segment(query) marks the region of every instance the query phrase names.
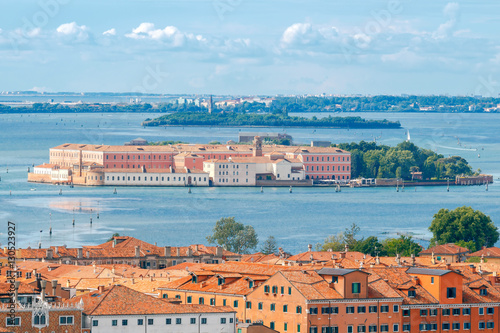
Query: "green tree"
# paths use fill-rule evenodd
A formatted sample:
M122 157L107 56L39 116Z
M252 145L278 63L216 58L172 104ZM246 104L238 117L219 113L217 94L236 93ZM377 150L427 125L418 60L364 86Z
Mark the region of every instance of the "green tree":
M379 241L377 237L373 236L368 237L368 238L357 241L352 250L373 256L379 255L380 256L385 256L386 252L382 245Z
M470 207L463 206L451 211L447 209L440 209L434 217L429 230L434 234L430 242L440 244L453 243L462 241L466 243L472 241L475 243L475 248L480 249L484 246L491 247L499 240L499 233L491 218L480 211L474 210Z
M226 250L237 253L248 253L250 249L255 249L258 243L258 237L253 227L249 225L245 225L236 221L234 217L228 217L226 218L222 218L216 222L212 235L206 237L207 241L212 244L215 243L221 246Z
M332 235L326 238L323 244L319 243L316 246L316 250L321 251L326 251L330 250L335 251L344 251L345 248L344 237L343 233L340 233L336 235Z
M356 237L360 230L360 227L353 223L350 227L346 228L343 234L343 241L344 245L348 245L349 249L351 249L355 247L358 241Z
M409 256L412 254L416 255L422 251L422 247L419 244L412 240L412 237L410 236L401 235L399 238L389 238L383 241L382 243L384 251L386 252L388 256L396 256L396 254L400 254L402 256Z
M261 248L260 252L267 255L270 254L276 254L278 251L277 243L274 236L269 236L265 241Z
M476 246L476 244L472 241L470 241L466 242L462 240L457 242L456 241L455 245L467 248L472 253L477 251Z
M120 236L119 233L113 233L111 237L107 240L107 242L111 241L115 238L113 237L119 237Z

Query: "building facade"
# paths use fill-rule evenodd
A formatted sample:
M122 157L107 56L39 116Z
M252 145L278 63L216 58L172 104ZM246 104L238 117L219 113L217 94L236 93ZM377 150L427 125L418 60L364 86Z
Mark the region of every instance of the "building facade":
M50 149L50 163L34 167L27 180L35 182L60 183L97 186L101 185L120 186L206 186L211 182L221 185L233 185L232 179L241 186L255 186L260 184L252 184L253 177L233 177L230 181L226 182L227 178L220 177L212 164L242 164L255 171L256 176L262 174L261 180L268 180L281 181L286 185L291 181L328 179L343 182L349 182L351 173L351 161L349 152L333 147L313 147L262 145L262 139L255 137L253 145L200 145L180 144L164 146L136 145L112 146L106 145L64 144ZM247 176L246 172L235 176ZM249 170L249 176L254 172ZM233 176L228 174L220 176Z

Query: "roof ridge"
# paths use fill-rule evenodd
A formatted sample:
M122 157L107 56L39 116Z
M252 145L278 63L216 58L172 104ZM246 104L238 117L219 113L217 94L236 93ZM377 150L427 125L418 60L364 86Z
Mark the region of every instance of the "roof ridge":
M117 285L112 285L110 289L106 292L105 293L104 297L99 301L89 314L90 315L96 311L96 310L107 297L116 286Z

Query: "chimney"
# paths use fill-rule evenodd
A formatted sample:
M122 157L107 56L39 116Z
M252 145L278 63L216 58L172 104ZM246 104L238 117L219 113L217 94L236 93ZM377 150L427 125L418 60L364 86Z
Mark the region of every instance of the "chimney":
M90 253L87 249L86 253L86 257L89 258L90 258Z
M308 244L308 252L312 252L312 244Z
M169 246L165 246L164 249L164 256L166 257L170 257L171 255L171 247Z
M154 281L153 280L153 276L150 276L150 282Z
M132 279L130 280L132 285L135 283L135 279L134 278L130 278Z
M380 259L378 255L376 257L376 261L375 261L377 265L380 265Z
M344 251L345 252L340 252L340 257L341 259L345 259L346 257L346 252Z
M416 285L420 285L420 281L418 277L413 277L414 281L414 282Z
M399 267L401 264L401 258L399 254L396 254L396 262L398 265Z
M56 293L57 285L57 280L53 280L51 281L52 289L52 295L54 295L55 297Z
M412 266L415 266L416 262L415 254L411 254L411 258Z
M77 258L80 259L83 257L83 248L77 248Z
M55 254L58 255L58 246L55 246Z
M222 247L218 246L216 246L216 257L222 257L223 255L223 251Z
M69 278L66 282L66 287L69 288L70 288L70 282Z
M115 265L112 265L112 271L111 269L112 274L115 274Z
M49 260L53 259L53 250L51 248L47 248L49 249L46 249L46 258Z
M188 246L187 253L187 257L193 256L192 255L192 249L189 247Z
M104 291L104 285L99 285L98 287L98 291L99 293L103 293Z
M111 284L114 285L115 283L115 277L112 277L111 280Z
M446 267L447 270L450 270L451 268L451 264L450 263L446 263L445 267Z
M15 293L14 291L14 304L17 303L18 299L18 294L20 283L20 281L16 280L14 282Z
M135 246L135 257L140 257L140 246Z
M113 242L112 247L115 248L117 244L117 242L116 238L113 238Z
M97 264L93 263L93 274L96 274L97 272L96 265Z
M176 249L176 256L179 257L180 257L180 249L178 246Z
M195 251L198 252L199 250L199 246L197 243L195 246Z
M46 285L47 281L43 280L40 281L41 291L41 300L44 301L45 301L45 293Z

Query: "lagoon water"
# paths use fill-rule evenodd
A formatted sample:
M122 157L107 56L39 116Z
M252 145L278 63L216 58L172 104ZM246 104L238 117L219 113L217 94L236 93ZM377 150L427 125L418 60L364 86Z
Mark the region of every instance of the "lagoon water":
M178 140L192 143L237 140L238 132L249 129L196 127L142 128L139 123L158 114L24 114L0 115L0 219L0 243L6 244L7 221L16 222L17 247L55 245L77 246L104 242L114 232L139 238L152 243L175 246L206 242L205 238L219 217L235 216L237 220L254 226L262 241L272 234L285 250L292 253L306 251L308 243L315 244L355 223L360 226L362 236L376 235L380 238L392 237L400 233L410 233L426 247L430 236L428 229L433 215L441 208L453 209L466 204L491 216L496 225L500 224L500 114L343 113L373 119L399 120L404 128L396 130L285 129L299 143L306 143L312 140L326 140L338 143L365 140L395 145L407 138L406 131L410 132L411 142L445 155L459 155L467 159L473 167L494 175L495 184L490 185L487 192L483 186L452 187L448 193L444 187L408 187L399 192L392 188L343 188L339 194L331 188L294 188L291 194L287 188L265 188L262 194L259 188L193 188L190 195L186 188L118 188L116 194L108 187L70 187L27 183L27 167L49 161L49 148L67 142L94 144L120 144L140 136L150 141L165 140ZM254 130L275 132L283 129L263 128ZM316 114L319 118L327 114ZM54 234L49 235L50 226Z

